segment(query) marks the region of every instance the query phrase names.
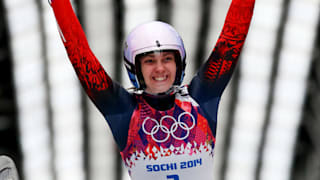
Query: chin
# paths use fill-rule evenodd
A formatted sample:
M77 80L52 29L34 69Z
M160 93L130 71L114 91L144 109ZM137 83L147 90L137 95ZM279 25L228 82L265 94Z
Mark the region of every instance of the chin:
M161 89L151 90L150 89L145 91L148 93L153 94L161 94L167 92L170 88L171 87L167 88Z

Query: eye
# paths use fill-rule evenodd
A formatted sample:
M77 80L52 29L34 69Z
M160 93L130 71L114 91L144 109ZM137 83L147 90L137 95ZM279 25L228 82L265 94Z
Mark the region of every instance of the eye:
M174 61L174 56L172 55L169 55L165 56L165 61Z
M150 58L145 58L147 59L143 59L142 62L142 63L146 64L150 64L154 62L154 60Z

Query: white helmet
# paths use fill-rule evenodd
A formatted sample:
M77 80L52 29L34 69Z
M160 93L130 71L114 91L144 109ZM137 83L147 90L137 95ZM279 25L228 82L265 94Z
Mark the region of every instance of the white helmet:
M124 53L125 66L127 70L130 79L133 85L138 89L145 89L145 85L141 71L140 67L136 67L136 56L142 54L155 51L164 51L171 50L176 52L176 57L177 71L174 84L172 85L180 85L182 82L184 76L185 62L186 55L184 45L182 39L173 27L166 23L158 21L153 21L138 26L130 32L125 42Z

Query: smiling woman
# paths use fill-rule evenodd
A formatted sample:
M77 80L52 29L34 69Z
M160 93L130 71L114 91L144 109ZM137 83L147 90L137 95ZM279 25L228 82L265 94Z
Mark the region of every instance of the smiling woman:
M218 106L221 96L232 75L248 32L254 8L255 0L232 0L222 32L212 52L207 61L188 85L181 85L184 76L185 62L186 55L183 42L180 36L172 26L163 22L155 21L142 24L133 29L126 39L124 51L124 59L130 80L135 87L134 92L129 92L110 78L90 49L84 33L74 13L69 0L54 0L51 4L57 20L62 39L70 60L85 91L106 119L118 146L124 163L127 168L132 179L137 180L151 179L155 180L172 179L192 180L197 178L208 179L215 179L212 172L214 150L216 139L217 114Z
M180 36L173 27L168 24L158 21L153 21L151 22L142 24L133 29L129 34L126 40L126 45L124 51L124 58L129 77L131 81L135 88L139 90L143 90L147 88L145 83L144 78L141 74L141 69L138 59L141 59L141 57L155 57L157 51L158 53L165 52L167 53L172 52L172 58L174 58L176 65L176 71L173 75L175 74L174 81L171 85L175 85L179 86L181 84L184 77L185 63L185 59L186 55L184 45L182 40ZM163 91L158 93L164 93L168 94L167 90L170 88L168 88Z

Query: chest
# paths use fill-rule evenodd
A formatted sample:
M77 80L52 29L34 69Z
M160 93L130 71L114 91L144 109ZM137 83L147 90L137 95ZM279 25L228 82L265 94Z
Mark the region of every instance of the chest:
M183 99L179 98L175 99L174 107L166 111L159 111L151 107L144 101L140 101L132 116L128 136L127 146L121 153L125 165L128 169L132 179L166 179L170 174L174 174L178 177L185 179L189 178L196 174L201 174L208 178L210 168L212 170L213 151L215 142L215 138L201 109L198 104L188 97L184 97Z
M207 120L203 114L201 109L197 103L188 98L184 98L183 100L176 98L175 100L174 107L166 111L159 111L153 108L144 101L140 101L132 116L129 129L127 145L122 153L122 157L125 159L130 159L133 157L142 157L149 159L158 159L161 157L175 155L198 153L205 151L210 151L214 148L215 139L209 126Z

